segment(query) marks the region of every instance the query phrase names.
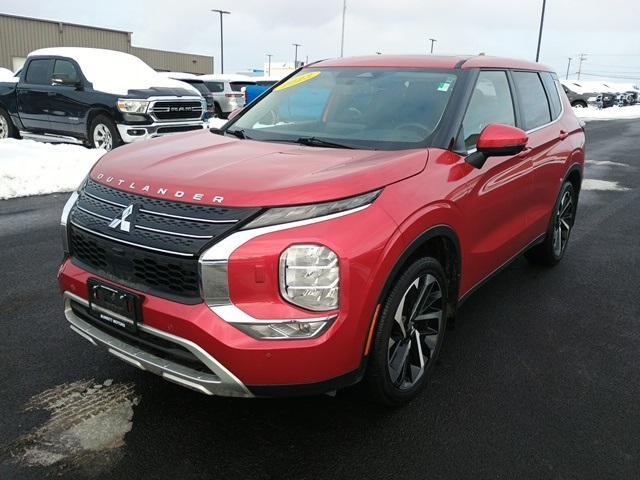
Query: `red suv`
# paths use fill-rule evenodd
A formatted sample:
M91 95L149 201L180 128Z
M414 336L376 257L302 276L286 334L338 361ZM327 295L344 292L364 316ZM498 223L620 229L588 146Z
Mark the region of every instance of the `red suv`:
M434 367L448 322L454 318L457 306L479 285L522 252L533 261L552 266L563 258L575 217L584 164L584 132L553 72L540 64L488 57L377 56L322 61L298 71L232 118L222 129L181 134L126 146L104 155L65 207L62 218L65 259L58 273L67 318L75 332L130 364L206 394L251 397L329 392L363 380L374 398L389 405L405 402L421 391Z

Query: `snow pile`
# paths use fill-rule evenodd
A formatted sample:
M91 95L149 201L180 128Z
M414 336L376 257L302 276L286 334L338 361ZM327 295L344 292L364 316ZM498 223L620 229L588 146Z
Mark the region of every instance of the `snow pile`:
M640 118L640 104L636 105L620 107L615 106L607 108L599 109L594 107L582 108L572 108L577 117L586 120L600 120L627 119Z
M0 82L15 82L18 80L17 79L12 71L8 69L0 67Z
M4 199L42 194L73 191L80 183L93 165L105 152L104 150L87 149L81 146L71 145L39 143L32 140L0 139L0 199Z
M137 57L126 53L109 50L90 48L68 47L60 48L46 48L34 51L29 56L45 55L50 56L55 55L74 59L79 65L86 79L93 84L94 90L119 95L127 95L129 90L142 90L159 87L188 90L189 94L200 95L196 89L179 81L162 76Z

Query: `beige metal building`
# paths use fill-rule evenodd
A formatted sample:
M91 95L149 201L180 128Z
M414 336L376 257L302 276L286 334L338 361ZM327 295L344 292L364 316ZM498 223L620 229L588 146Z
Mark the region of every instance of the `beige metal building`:
M132 33L124 31L10 15L0 14L0 66L14 71L21 68L28 54L36 49L48 47L85 47L109 49L130 53L139 57L153 68L162 71L179 71L197 74L207 74L214 73L214 59L210 56L165 51L132 46L131 41Z

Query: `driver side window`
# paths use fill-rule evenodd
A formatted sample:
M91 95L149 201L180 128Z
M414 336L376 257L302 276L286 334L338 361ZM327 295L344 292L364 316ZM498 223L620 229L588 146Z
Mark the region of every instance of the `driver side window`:
M482 130L489 124L497 123L515 126L515 117L512 97L506 73L502 71L481 71L463 121L462 132L466 149L470 150L476 147L477 140Z

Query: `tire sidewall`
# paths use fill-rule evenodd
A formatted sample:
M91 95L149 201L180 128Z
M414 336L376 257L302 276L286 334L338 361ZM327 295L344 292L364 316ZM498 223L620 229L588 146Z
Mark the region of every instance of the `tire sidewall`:
M434 368L441 349L446 328L448 299L449 293L444 270L438 261L430 257L425 257L416 260L406 268L385 300L382 304L367 370L368 383L373 388L378 399L389 405L401 405L412 399L422 390L429 379ZM421 379L409 389L401 390L392 384L388 368L388 341L394 322L394 315L405 292L414 280L425 273L433 275L440 284L442 291L442 297L443 317L441 326L442 332L436 345L435 352L428 361Z
M0 116L2 116L6 122L7 124L7 132L6 137L2 137L2 139L15 138L16 133L15 128L9 115L4 109L0 108Z
M563 184L555 204L547 234L548 246L549 251L555 262L559 262L564 256L569 244L577 210L577 200L574 187L572 183L566 180ZM553 246L553 239L555 220L561 201L567 191L571 191L572 207L572 216L570 228L565 247L561 251L560 255L556 255Z

